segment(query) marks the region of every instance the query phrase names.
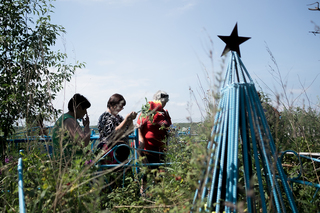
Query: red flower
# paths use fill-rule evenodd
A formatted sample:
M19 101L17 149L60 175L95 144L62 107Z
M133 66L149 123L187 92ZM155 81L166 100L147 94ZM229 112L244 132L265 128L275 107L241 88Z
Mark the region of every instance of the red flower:
M149 101L150 106L149 110L152 111L152 110L157 111L161 111L162 109L162 105L160 101Z

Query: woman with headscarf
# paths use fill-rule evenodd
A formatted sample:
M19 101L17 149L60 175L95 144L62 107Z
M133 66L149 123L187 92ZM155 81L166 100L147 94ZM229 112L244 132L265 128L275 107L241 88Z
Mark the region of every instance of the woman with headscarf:
M169 100L169 95L165 92L160 90L155 93L153 97L154 101L149 101L146 105L142 107L142 111L137 122L139 127L138 131L139 137L139 149L145 151L140 151L140 156L145 157L143 161L146 164L159 164L157 165L148 165L149 169L158 169L159 165L164 159L164 154L160 154L160 152L164 152L166 150L167 142L168 130L171 124L171 119L167 110L164 109L164 108ZM144 175L141 181L141 187L140 192L142 196L145 196L145 192L147 183L147 175Z
M169 100L169 95L164 91L159 90L154 94L153 99L155 100L147 102L148 109L142 111L137 122L139 126L138 133L139 131L139 148L146 150L146 151L141 153L141 155L146 157L148 163L160 163L163 159L164 154L159 154L151 152L146 152L149 150L157 152L162 152L166 149L167 143L168 129L171 124L171 119L167 110L164 109L164 108Z

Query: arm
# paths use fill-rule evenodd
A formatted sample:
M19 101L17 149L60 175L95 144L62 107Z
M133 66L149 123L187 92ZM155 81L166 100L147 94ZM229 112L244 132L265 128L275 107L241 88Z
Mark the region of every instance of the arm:
M138 128L139 142L139 147L137 148L142 149L144 149L145 145L144 137L143 137L141 129L142 127L141 125L139 129Z
M89 123L89 118L86 114L86 118L83 118L84 131L82 128L81 128L75 119L69 118L64 121L65 128L68 130L72 138L75 139L76 137L76 141L75 142L82 147L81 145L81 141L84 141L84 145L86 146L89 144L90 138L90 132Z
M140 113L138 120L137 119L138 131L138 140L139 138L138 146L139 144L138 149L140 149L144 149L145 147L145 143L144 138L142 132L144 122L142 120L141 115ZM141 151L139 150L138 152L140 155Z
M116 125L115 131L115 135L118 136L124 133L125 130L126 132L126 127L129 126L129 128L133 126L133 120L136 118L137 114L137 113L133 111L134 112L129 113L121 123L117 126Z

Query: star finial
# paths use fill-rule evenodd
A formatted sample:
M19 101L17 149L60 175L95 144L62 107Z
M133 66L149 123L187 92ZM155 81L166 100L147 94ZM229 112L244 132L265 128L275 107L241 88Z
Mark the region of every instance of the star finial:
M231 50L232 51L236 51L239 55L241 57L239 46L242 43L246 41L252 37L240 37L238 36L237 23L236 24L230 36L220 36L218 35L219 38L223 40L226 44L226 45L221 56L225 55L227 53Z

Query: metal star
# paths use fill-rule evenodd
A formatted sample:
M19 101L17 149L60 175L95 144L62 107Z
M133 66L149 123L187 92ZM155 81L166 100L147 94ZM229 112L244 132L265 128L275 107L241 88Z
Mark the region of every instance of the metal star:
M230 36L220 36L218 35L219 38L223 40L226 44L226 45L221 56L225 55L227 53L231 50L232 51L236 51L241 58L241 56L239 46L242 43L246 41L252 37L240 37L238 36L237 23L236 24Z

